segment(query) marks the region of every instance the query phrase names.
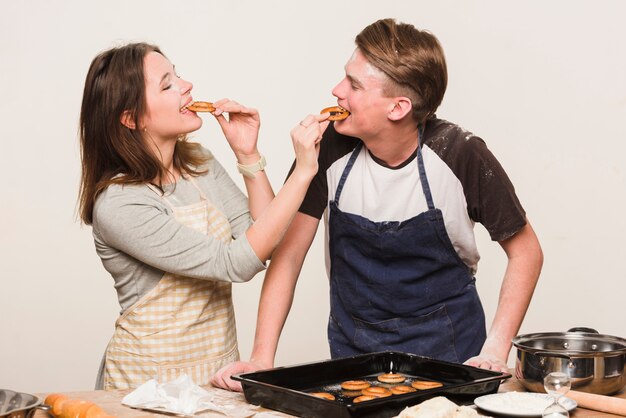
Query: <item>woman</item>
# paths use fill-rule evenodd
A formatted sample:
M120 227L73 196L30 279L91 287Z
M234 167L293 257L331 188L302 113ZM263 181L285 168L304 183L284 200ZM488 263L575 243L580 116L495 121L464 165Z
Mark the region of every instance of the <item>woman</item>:
M207 384L215 370L239 357L231 295L231 283L248 281L263 268L298 208L317 169L318 142L322 132L314 116L309 116L291 131L297 162L294 173L275 197L263 169L265 162L256 147L260 122L258 112L227 99L216 101L214 115L237 159L239 171L243 173L249 202L209 151L187 140L185 135L201 128L202 120L187 107L192 101L192 84L180 78L169 61L155 45L136 43L104 51L93 60L86 78L80 120L82 168L79 202L81 221L92 226L97 253L114 279L122 311L102 363L96 387L110 390L136 387L153 377L164 383L185 372L198 384Z

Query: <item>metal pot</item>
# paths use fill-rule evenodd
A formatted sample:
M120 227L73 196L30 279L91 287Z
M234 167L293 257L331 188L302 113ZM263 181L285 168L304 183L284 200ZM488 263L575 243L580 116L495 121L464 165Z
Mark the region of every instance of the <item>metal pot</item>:
M49 410L50 408L46 405L42 405L42 400L35 396L30 394L16 392L11 390L0 389L0 418L29 418L32 416L36 409Z
M552 372L562 372L569 375L572 383L571 389L584 392L607 395L616 393L626 386L626 339L607 335L598 334L595 330L588 328L574 328L566 332L540 333L520 335L515 337L512 341L517 350L517 354L515 374L520 383L529 390L535 392L545 392L543 385L543 380L546 375Z

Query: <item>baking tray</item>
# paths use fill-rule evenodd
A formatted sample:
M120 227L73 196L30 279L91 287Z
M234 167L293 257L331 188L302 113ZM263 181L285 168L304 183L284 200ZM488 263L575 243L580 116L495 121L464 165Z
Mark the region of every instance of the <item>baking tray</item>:
M392 417L399 414L405 407L414 405L435 396L444 396L460 404L470 404L476 397L497 392L502 380L510 378L511 374L492 371L459 364L435 360L427 357L392 351L386 351L287 367L282 367L258 372L236 375L232 378L241 382L246 400L250 403L298 416L315 418L384 417ZM442 387L386 397L359 403L354 403L351 398L342 395L340 383L347 380L365 379L374 385L386 386L375 379L378 374L391 372L406 375L408 385L413 380L433 380L443 383ZM337 398L333 401L319 398L308 394L312 392L330 392Z

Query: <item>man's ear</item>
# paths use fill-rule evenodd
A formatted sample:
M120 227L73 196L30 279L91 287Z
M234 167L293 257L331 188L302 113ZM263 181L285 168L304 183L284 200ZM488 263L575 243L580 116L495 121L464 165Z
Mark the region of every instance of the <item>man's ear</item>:
M137 127L136 126L132 112L128 110L124 110L126 111L123 111L120 117L120 121L123 125L132 130L133 130Z
M408 114L412 113L412 103L410 99L406 97L396 97L393 106L390 110L388 114L389 119L394 121L398 121L404 118Z

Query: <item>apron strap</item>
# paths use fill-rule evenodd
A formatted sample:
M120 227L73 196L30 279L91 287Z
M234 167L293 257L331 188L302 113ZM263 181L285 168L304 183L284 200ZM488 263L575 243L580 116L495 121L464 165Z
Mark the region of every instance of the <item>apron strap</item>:
M347 164L343 172L338 185L336 191L334 200L337 206L339 205L339 199L346 180L348 175L352 168L363 146L363 142L359 142L353 151Z
M170 201L164 193L159 190L156 186L151 183L147 183L147 186L156 194L163 199L172 210L175 210L176 206ZM201 200L207 201L208 200L205 195L201 189L197 184L193 177L186 174L181 174L182 177L187 180L196 188L199 193Z
M205 195L204 193L192 176L185 174L183 174L183 177L186 179L196 188L200 195L203 200L208 200Z
M423 134L423 125L418 126L418 140L417 157L418 169L423 192L428 206L429 210L434 210L435 208L433 199L426 173L423 160L422 151L421 153Z
M418 127L418 141L417 156L418 170L423 193L427 203L429 210L434 210L435 208L434 202L426 173L421 149L422 147L422 142L424 131L423 124ZM359 142L353 151L343 172L336 190L334 201L337 206L339 205L339 199L347 178L363 146L363 142Z

